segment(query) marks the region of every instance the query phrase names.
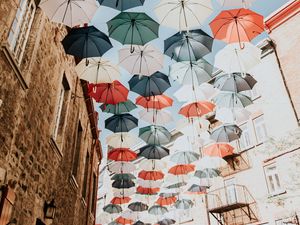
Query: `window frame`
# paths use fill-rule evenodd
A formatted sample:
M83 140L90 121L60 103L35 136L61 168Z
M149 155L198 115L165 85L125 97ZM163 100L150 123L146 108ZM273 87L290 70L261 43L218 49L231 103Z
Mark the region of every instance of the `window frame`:
M253 139L252 141L251 138L251 131L249 123L248 122L250 121L248 121L244 123L240 125L239 124L239 128L242 130L242 134L238 141L239 143L239 145L240 151L244 151L249 149L253 147L254 147ZM243 138L245 133L244 130L241 128L244 126L248 127L247 128L246 130L248 131L246 133L248 133L249 137L250 144L246 146L246 144L243 148L242 145L241 143L243 143L241 140L245 141L244 140Z
M78 184L78 170L80 166L80 160L81 156L82 144L83 135L84 131L80 120L78 120L77 123L76 129L76 133L75 142L73 150L72 164L71 173L72 175L75 179ZM76 166L75 164L76 162Z
M253 126L255 134L256 142L257 144L261 144L265 142L266 141L268 136L265 122L264 117L264 115L263 114L256 117L252 120L253 122ZM257 126L258 128L256 121L260 119L262 119L262 122L257 123L261 125L262 124L264 128L264 136L266 136L262 139L259 139L258 131Z
M280 176L278 172L278 169L276 163L272 163L268 165L266 165L263 167L264 171L265 179L269 195L271 196L275 196L280 194L285 193L285 190L281 181ZM274 175L272 174L276 174L277 175L277 179L279 182L279 188L277 188L274 186L274 190L275 191L271 190L271 186L272 188L269 178L270 174L268 173L268 169L273 168L271 167L275 167L275 173L271 174L272 178ZM276 180L276 179L272 181L274 182ZM274 183L273 183L273 185L277 185Z

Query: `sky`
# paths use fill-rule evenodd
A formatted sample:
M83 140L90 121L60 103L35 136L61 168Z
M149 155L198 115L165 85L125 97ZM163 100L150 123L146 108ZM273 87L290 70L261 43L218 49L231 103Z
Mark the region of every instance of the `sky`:
M287 2L287 0L257 0L251 5L250 9L266 17ZM92 22L92 24L104 33L108 34L106 22L110 20L120 12L116 10L102 6L101 6L97 12ZM163 51L163 41L177 32L177 31L164 26L160 26L159 33L159 38L149 42L152 45ZM105 157L106 148L105 141L105 137L112 133L104 128L104 120L113 114L102 113L99 108L99 104L97 104L96 109L99 113L99 127L101 131L100 137L102 144L104 155ZM157 21L158 21L153 9L159 2L159 0L146 0L143 6L134 8L127 11L136 12L144 12ZM116 64L118 64L118 50L122 48L122 44L112 39L111 40L114 47L105 54L103 58L107 59ZM222 10L214 0L213 1L214 12L203 24L200 28L210 35L212 35L208 23ZM226 45L220 41L214 41L212 52L204 58L212 64L214 63L214 54ZM132 76L125 70L121 68L121 81L129 90L128 81ZM182 104L178 103L174 98L174 106L167 110L172 112L175 121L180 117L177 113ZM170 79L171 81L172 87L167 90L165 94L171 97L174 92L179 88L178 84ZM168 75L168 65L173 63L170 58L165 56L164 68L160 71ZM128 98L134 102L138 95L130 91ZM266 37L266 34L262 34L253 41L254 44ZM138 118L138 112L142 109L138 108L131 113ZM147 126L148 124L142 121L139 121L139 127ZM170 130L175 127L175 122L172 122L167 128ZM138 135L138 128L131 131L134 134Z

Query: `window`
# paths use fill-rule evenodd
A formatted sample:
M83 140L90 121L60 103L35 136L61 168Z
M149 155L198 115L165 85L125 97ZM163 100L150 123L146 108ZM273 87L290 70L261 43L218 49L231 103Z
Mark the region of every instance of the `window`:
M86 155L85 166L84 175L82 189L82 196L86 201L87 185L88 173L89 173L90 157L88 151Z
M72 175L75 177L73 178L77 178L77 174L79 165L80 158L81 146L83 130L81 124L80 120L78 123L77 130L77 132L75 144L73 161L72 168Z
M93 187L92 196L91 195L92 199L90 202L91 203L90 208L92 213L94 214L96 210L96 208L94 207L96 207L97 191L97 178L95 172L93 175L93 184L92 182Z
M247 149L253 146L252 142L249 128L248 123L245 124L240 126L240 127L242 130L242 134L239 140L240 145L240 149L243 150Z
M270 194L274 194L272 195L278 194L283 192L283 187L282 189L280 179L278 174L276 165L272 165L265 167L265 171L267 182L268 189Z
M29 35L33 20L36 9L36 6L34 0L20 0L16 15L12 25L9 32L8 41L9 47L12 52L13 53L18 64L20 64L24 53L26 45Z
M265 125L264 118L265 117L261 116L253 120L256 134L256 136L258 144L262 143L263 142L267 139L267 133Z

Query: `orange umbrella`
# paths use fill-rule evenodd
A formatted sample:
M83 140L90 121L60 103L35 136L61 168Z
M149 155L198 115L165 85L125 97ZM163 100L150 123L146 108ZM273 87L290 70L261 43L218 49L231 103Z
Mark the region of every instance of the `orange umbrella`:
M214 35L214 38L217 39L222 40L228 43L240 42L249 42L258 35L264 31L264 27L263 16L252 11L244 8L236 9L222 11L219 15L216 16L210 24L211 29ZM240 47L243 48L243 46Z
M203 155L209 156L222 157L222 158L233 154L234 148L234 147L227 143L217 143L213 144L204 148L203 151Z
M191 117L200 117L204 115L213 111L216 105L211 102L207 101L199 101L197 102L191 103L184 106L180 109L179 113L188 118Z
M143 107L149 109L147 108L161 109L172 106L173 102L173 99L165 95L155 95L157 96L152 96L148 97L138 96L140 97L136 98L136 104L137 104Z
M147 188L140 186L138 186L137 189L137 193L147 195L152 195L157 194L160 190L160 188Z
M177 200L178 199L174 196L172 197L159 197L156 202L158 204L161 206L170 205L176 202Z
M133 220L127 219L123 217L119 217L114 221L120 224L126 225L129 224L133 224Z
M128 148L114 148L116 149L112 149L108 154L108 159L116 161L131 161L136 159L137 158L137 154Z
M111 200L111 204L125 204L130 202L131 200L131 198L129 197L115 197Z
M147 171L143 170L139 172L138 177L145 180L160 180L164 178L164 174L160 171Z
M175 175L184 175L194 171L195 167L195 165L189 164L180 164L182 165L177 165L172 167L172 168L169 169L168 173Z

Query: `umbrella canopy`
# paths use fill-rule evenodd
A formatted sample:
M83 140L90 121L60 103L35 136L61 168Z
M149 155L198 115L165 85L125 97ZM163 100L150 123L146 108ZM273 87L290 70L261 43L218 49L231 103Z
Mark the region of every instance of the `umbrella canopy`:
M129 209L126 210L121 213L121 216L126 219L130 219L134 221L136 221L138 219L139 213L140 212L136 212Z
M118 205L110 204L106 205L103 209L103 211L111 214L117 213L121 213L122 211L122 207Z
M162 185L163 181L164 180L155 180L157 181L152 180L148 180L138 179L138 184L142 187L149 188L160 187Z
M248 96L239 93L231 92L220 92L213 100L217 106L217 107L222 108L228 108L233 109L240 108L244 108L254 103L253 102Z
M205 60L204 59L200 59L196 61L185 61L179 62L172 64L169 68L169 73L172 78L177 81L181 84L188 85L193 85L194 89L198 86L212 79L212 76L213 66Z
M214 39L200 29L196 29L198 30L194 30L179 32L170 37L164 41L164 53L169 56L173 59L177 61L196 61L200 59L204 56L211 52L213 40Z
M161 197L172 197L180 195L178 194L180 193L176 193L170 192L171 193L163 192L158 195Z
M119 217L114 221L123 225L132 224L133 222L133 220L124 218L125 217Z
M203 155L207 156L211 156L220 157L222 158L233 154L234 150L234 147L227 143L214 143L214 144L207 146L202 150Z
M205 141L202 139L203 136L204 137L204 132L205 132L209 129L210 123L209 121L201 117L192 117L190 118L186 118L179 120L176 124L176 130L177 130L184 134L189 138L188 142L190 142L194 141L195 144L199 146L203 145L203 141ZM200 136L202 136L200 139L198 135L203 134ZM195 141L195 136L197 136L197 138ZM185 150L192 150L190 149L186 149L185 147ZM187 145L185 146L191 146L189 145L191 144Z
M126 100L128 101L117 103L119 104L102 104L100 107L102 111L107 113L118 114L127 113L137 108L137 106L130 100Z
M101 5L105 6L122 11L125 10L139 6L143 5L145 0L129 0L131 1L125 0L98 0L98 1Z
M89 23L92 19L98 8L95 0L84 0L86 1L78 0L71 0L67 1L63 0L42 0L39 5L39 6L45 13L51 21L64 24L70 27L72 27L86 23Z
M148 206L145 204L141 202L132 202L134 203L130 203L128 207L130 209L133 211L141 212L144 211L148 210Z
M140 96L136 98L136 104L141 106L147 109L161 109L172 106L173 104L173 99L165 95L154 95L156 96L152 96L146 97Z
M175 163L180 164L189 164L193 162L198 160L200 155L194 152L188 151L179 151L181 152L177 152L171 155L170 160Z
M159 197L156 202L158 205L163 206L170 205L176 202L177 198L175 196L173 197Z
M153 188L153 187L151 188L139 186L137 188L137 193L145 195L153 195L157 194L160 190L161 189L157 187Z
M162 146L158 145L149 144L145 146L141 148L140 147L140 151L139 156L141 156L147 159L161 159L169 155L169 150L166 148Z
M130 90L144 97L148 97L158 95L160 95L170 87L171 87L170 80L169 82L168 76L160 72L156 72L150 76L143 76L141 77L137 75L133 76L129 81Z
M156 125L151 125L139 129L139 137L147 143L149 144L158 145L165 144L169 143L169 142L171 138L171 133L164 127Z
M156 216L159 215L163 215L168 212L168 209L166 207L158 205L154 205L148 209L149 214L156 215Z
M247 110L243 108L219 108L221 109L217 109L216 112L215 119L216 119L224 123L231 123L240 124L250 119L251 114L252 113Z
M244 48L240 49L239 43L234 43L226 45L223 49L221 49L215 56L215 67L216 67L228 73L240 72L244 73L248 71L257 65L261 62L261 49L257 47L250 43L243 43Z
M177 222L175 220L171 219L164 219L156 223L159 225L169 225L174 224Z
M179 182L174 184L168 185L164 188L171 189L177 189L185 186L186 185L188 184L185 182Z
M189 30L191 27L200 26L213 11L211 1L209 0L204 0L200 2L197 0L161 0L159 4L156 6L155 11L158 18L161 24L165 25L180 31L185 30Z
M148 42L154 39L158 38L158 34L159 24L146 14L145 13L127 12L122 12L107 22L108 28L109 36L123 44L130 44L132 54L134 51L133 44L144 45Z
M221 91L240 92L250 90L252 90L254 86L257 82L251 75L247 74L238 73L235 73L231 74L224 74L220 76L217 76L214 82L214 87L220 89Z
M135 186L135 183L131 180L116 180L112 183L112 187L119 189L123 189L130 188Z
M109 165L108 166L108 170L112 172L113 173L131 173L136 170L135 164L131 163L132 162L128 162L118 161L120 162L115 162Z
M139 220L137 221L132 225L152 225L149 223L145 223Z
M204 178L212 178L217 177L221 174L220 173L218 170L210 168L206 168L208 169L198 170L196 171L194 175L196 177L201 178L199 179Z
M121 173L119 174L114 174L111 179L112 180L129 180L136 179L136 178L133 174L127 173Z
M115 133L123 132L127 132L133 129L138 126L138 119L131 115L127 113L123 114L118 114L108 118L108 119L105 120L105 128L110 130Z
M121 148L119 147L129 148L135 145L141 141L135 136L129 133L114 133L116 134L112 134L106 137L106 143L107 145L112 147L113 148Z
M230 142L239 139L242 133L242 130L236 125L223 125L215 129L211 132L211 139L212 139L217 142Z
M133 74L149 76L163 68L164 58L164 56L159 49L156 48L149 44L148 44L144 46L137 45L133 45L134 50L131 54L130 49L130 47L119 50L119 64L123 67L131 74Z
M131 198L129 197L119 197L121 198L117 197L114 197L111 201L112 204L125 204L131 201Z
M136 159L137 158L137 154L133 151L128 148L116 148L108 152L108 158L109 160L120 161L132 161Z
M167 164L164 161L160 160L143 160L143 161L139 163L139 168L142 170L150 171L151 170L161 170L165 169Z
M192 201L193 200L185 199L180 199L182 200L177 200L174 205L177 209L182 209L184 210L192 208L194 204Z
M215 169L223 167L227 165L227 163L223 158L211 156L205 156L200 159L200 160L196 162L196 168L200 170L206 169L207 168L211 169Z
M257 0L217 0L222 7L227 8L246 8L250 7L251 3Z
M179 113L180 114L188 118L193 117L200 117L205 115L213 111L215 107L215 106L212 102L206 101L197 101L199 102L195 102L184 105L180 110Z
M97 101L95 102L100 102L106 104L118 104L118 103L127 101L128 94L129 90L118 81L116 80L112 82L114 83L109 83L91 84L90 83L88 87L89 95Z
M238 8L240 9L224 10L212 20L209 25L210 25L212 31L215 38L216 39L222 40L228 43L238 42L242 44L241 42L249 42L253 39L258 35L264 31L264 25L263 16L255 12L248 9L242 8ZM243 45L240 46L243 48Z
M140 119L148 123L153 124L164 125L169 123L173 121L172 113L166 110L148 109L144 109L139 112Z
M110 222L109 221L108 225L123 225L114 221Z
M65 37L62 41L62 44L64 48L66 53L80 58L96 57L100 57L106 52L113 47L107 35L97 29L93 26L87 26L89 27L72 28Z
M138 177L145 180L160 180L164 178L164 174L160 171L145 171L143 170L139 172Z
M176 165L170 168L168 172L169 173L175 175L182 175L190 173L194 171L195 169L195 165L189 164L186 164L182 165Z
M194 184L189 188L188 189L188 193L191 194L205 194L207 189L207 187Z
M127 197L131 196L135 194L135 187L132 188L122 189L113 188L113 196L115 197L119 197L119 198L123 197Z

